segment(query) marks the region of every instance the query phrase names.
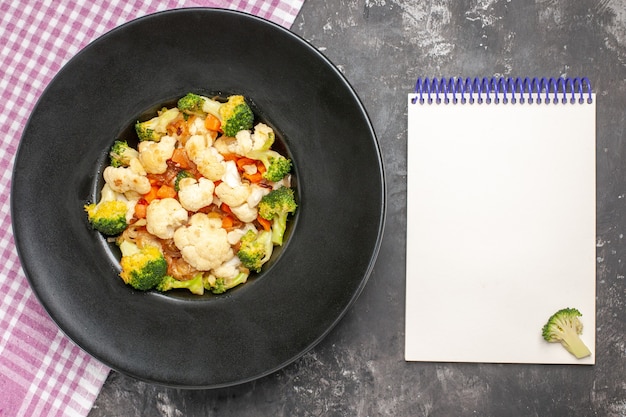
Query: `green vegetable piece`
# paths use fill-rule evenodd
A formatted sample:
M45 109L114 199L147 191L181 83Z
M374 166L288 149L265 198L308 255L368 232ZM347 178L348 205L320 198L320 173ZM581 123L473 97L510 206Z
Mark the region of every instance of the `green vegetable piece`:
M121 201L107 201L96 204L90 204L85 206L85 209L88 215L89 222L94 229L105 235L112 236L118 235L126 229L127 225L126 219L127 205Z
M273 249L272 234L268 231L264 231L256 232L252 230L248 230L242 237L240 240L240 247L237 253L237 255L245 267L256 272L260 272L262 265L268 261L272 255Z
M180 181L184 178L194 178L194 176L189 172L185 170L180 170L182 171L179 171L175 179L175 185L174 187L176 192L180 191L179 189L179 185Z
M124 282L136 289L144 291L154 288L161 283L167 272L167 263L159 248L155 246L145 246L141 249L133 242L126 240L122 240L119 245L122 255L120 263L122 268L120 275Z
M109 153L110 159L110 165L114 167L128 166L132 158L138 158L139 154L138 151L128 145L127 141L121 141L117 140L114 143Z
M178 280L167 274L156 286L156 290L163 292L169 291L175 289L185 289L189 290L192 294L199 295L203 295L205 290L203 278L203 274L199 273L189 280Z
M545 340L552 343L560 342L566 350L579 359L589 356L591 352L581 339L580 336L583 330L583 325L579 318L583 315L576 308L565 308L558 311L552 315L542 329L542 335Z
M245 272L241 272L232 278L217 278L214 284L209 286L210 291L215 294L221 294L237 286L246 282L249 275L249 273Z
M159 142L163 136L167 133L167 126L175 120L180 114L179 108L175 108L168 109L164 109L155 117L143 122L138 121L135 125L136 132L140 141L152 141Z
M262 198L258 206L259 215L264 219L272 221L272 242L276 245L283 245L284 233L286 229L287 217L296 211L297 205L295 201L293 189L284 186L271 191Z

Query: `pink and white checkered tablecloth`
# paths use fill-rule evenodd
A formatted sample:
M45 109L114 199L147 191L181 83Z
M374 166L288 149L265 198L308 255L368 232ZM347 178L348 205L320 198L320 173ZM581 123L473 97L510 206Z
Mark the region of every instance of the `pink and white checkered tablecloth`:
M14 158L23 129L30 113L43 90L62 66L82 48L106 32L126 22L147 14L168 9L187 7L218 7L238 10L257 15L289 28L305 0L110 0L93 2L89 0L2 0L0 6L0 140L0 297L0 417L27 416L83 416L88 414L109 372L108 368L85 353L64 336L42 308L31 291L20 265L13 240L9 202L11 177Z

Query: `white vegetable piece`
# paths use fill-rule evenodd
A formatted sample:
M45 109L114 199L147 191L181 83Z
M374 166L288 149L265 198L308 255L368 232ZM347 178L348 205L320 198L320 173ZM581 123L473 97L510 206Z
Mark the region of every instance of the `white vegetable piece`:
M163 174L167 169L167 160L172 157L177 141L175 138L168 136L163 136L159 142L149 141L143 141L138 144L139 156L139 160L143 166L146 172L154 174Z
M242 205L235 207L231 206L231 210L236 217L244 223L248 223L254 221L258 215L258 211L256 207L252 207L247 204L249 203L243 203Z
M211 272L215 277L222 278L233 278L237 276L240 272L239 267L241 263L240 259L236 256L233 257L223 263L219 266L213 269Z
M192 135L187 141L185 145L185 149L189 157L196 165L199 172L208 179L214 181L220 180L226 170L223 160L223 156L213 147L208 145L207 139L206 135Z
M217 267L234 256L234 253L228 240L227 234L226 230L221 227L221 220L218 218L210 217L203 213L196 213L190 219L187 225L177 229L174 234L174 242L176 246L180 251L184 260L199 271L208 271Z
M103 178L112 190L118 193L125 193L129 191L134 191L140 194L145 194L149 192L151 188L151 185L147 177L140 175L133 171L133 169L126 167L117 167L107 166L103 173Z
M240 205L246 202L250 194L250 186L247 184L242 184L236 187L231 187L225 182L221 182L215 189L215 193L220 200L231 207L241 206Z
M187 223L188 217L188 213L175 198L165 198L153 200L148 206L146 212L146 219L147 223L146 227L148 232L162 239L170 239L174 237L174 233L178 228Z
M198 180L191 178L184 178L179 181L179 189L178 193L179 201L184 209L194 212L213 203L213 194L215 186L213 182L203 177Z

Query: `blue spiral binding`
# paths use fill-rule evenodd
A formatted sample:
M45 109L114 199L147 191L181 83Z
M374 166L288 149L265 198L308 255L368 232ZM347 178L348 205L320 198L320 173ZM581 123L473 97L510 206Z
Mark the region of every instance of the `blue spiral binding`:
M412 103L430 104L467 103L471 104L476 103L526 103L580 104L592 102L592 91L591 84L588 78L584 77L567 78L563 77L553 78L525 78L517 77L465 78L418 78L415 87Z

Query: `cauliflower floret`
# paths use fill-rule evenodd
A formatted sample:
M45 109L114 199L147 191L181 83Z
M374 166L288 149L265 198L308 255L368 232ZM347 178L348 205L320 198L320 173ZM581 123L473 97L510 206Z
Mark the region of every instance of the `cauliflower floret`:
M233 257L223 263L219 266L213 269L211 272L215 277L224 278L233 278L237 276L240 272L239 268L241 265L241 261L237 256L233 256Z
M139 175L145 176L147 174L145 170L145 169L141 163L138 158L132 158L129 162L129 168L134 172Z
M236 139L236 153L241 154L239 155L244 155L251 151L253 146L253 139L250 130L242 130L237 133L235 137Z
M257 218L258 212L257 208L253 206L252 207L247 203L243 203L242 205L235 207L230 207L232 212L237 218L243 222L248 223L253 221Z
M208 146L207 139L205 135L191 135L185 144L185 149L187 154L189 158L193 160L200 157L202 153Z
M246 202L250 194L250 185L243 183L237 187L230 187L226 182L221 182L215 189L215 193L220 200L224 203L231 207L235 207L240 205Z
M198 170L202 175L210 180L215 181L220 180L226 170L223 160L223 156L213 147L208 145L206 136L202 135L193 135L186 141L185 148L187 154L196 165Z
M208 133L208 129L206 129L204 119L200 117L195 117L193 121L189 125L189 133L192 135L203 135Z
M179 181L179 190L178 194L179 200L184 209L195 212L202 208L212 204L213 200L213 194L215 186L213 182L203 177L198 180L191 178L184 178Z
M247 200L247 204L251 207L256 207L265 195L269 194L270 190L268 188L259 186L253 183L250 187L251 192Z
M170 136L163 136L159 142L149 141L143 141L138 144L139 156L139 160L148 173L157 174L164 173L167 169L167 160L171 158L173 154L177 140Z
M216 217L210 217L203 213L196 213L190 219L187 225L176 230L174 234L174 242L176 246L181 252L183 259L192 266L198 270L203 271L208 271L219 266L226 261L233 257L234 253L228 240L226 230L221 227L221 220Z
M221 179L221 180L232 188L238 187L242 184L241 177L238 170L236 163L233 161L225 161L225 172Z
M174 232L180 227L186 223L188 219L188 214L187 210L183 208L177 200L173 198L155 199L148 205L146 213L147 231L153 235L163 239L170 239L174 236Z
M151 188L151 184L146 176L140 175L135 172L130 167L117 167L107 166L103 172L103 176L105 181L114 192L121 193L125 193L129 191L135 191L140 194L145 194L149 192Z
M253 142L252 146L252 150L258 150L269 149L273 143L275 139L275 135L273 129L267 125L263 123L258 123L254 129L254 133L250 136Z
M233 154L242 154L241 149L236 138L223 135L216 139L213 145L218 151L220 153L224 155ZM240 133L246 131L240 131L237 135Z

